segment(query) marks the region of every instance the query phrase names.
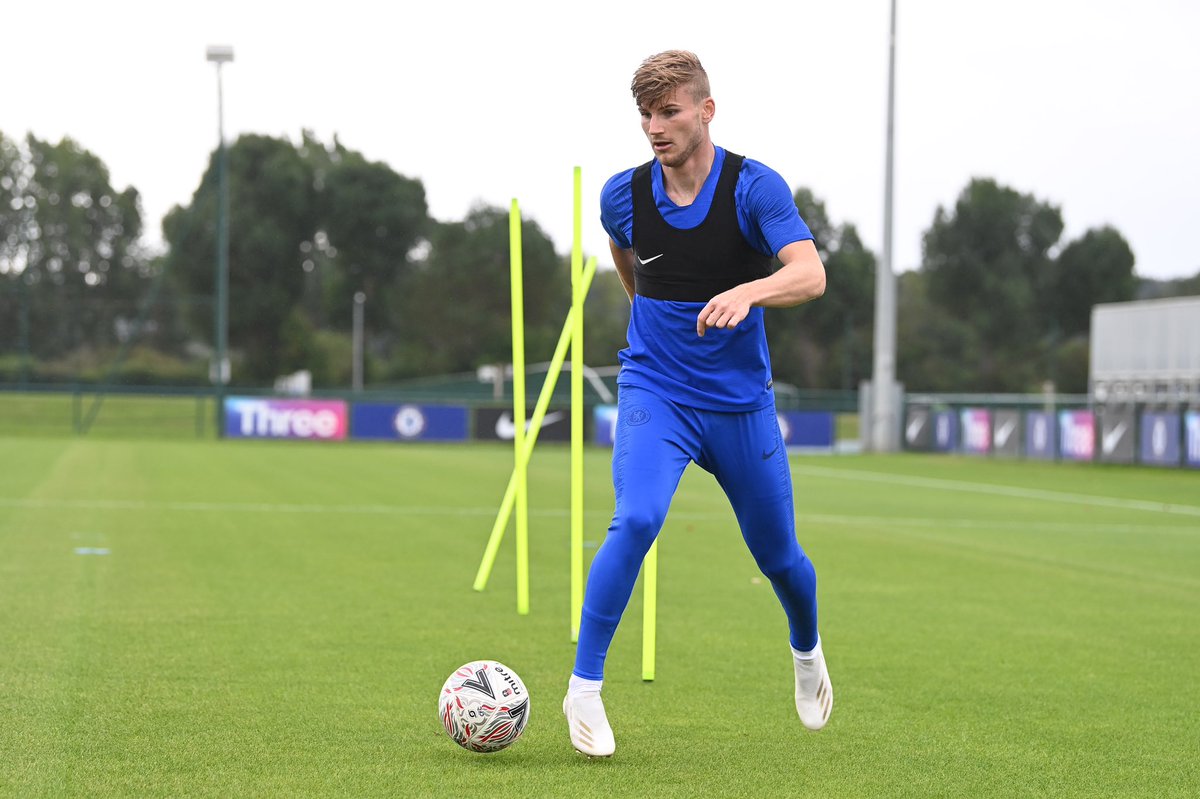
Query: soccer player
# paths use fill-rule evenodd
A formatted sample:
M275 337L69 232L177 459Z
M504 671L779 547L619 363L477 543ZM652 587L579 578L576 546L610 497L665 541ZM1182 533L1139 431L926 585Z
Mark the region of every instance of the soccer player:
M612 466L616 505L610 528L590 568L573 671L564 704L572 745L593 758L613 755L616 743L600 696L605 658L645 555L659 532L684 469L691 461L713 474L732 504L747 546L781 602L789 624L797 711L805 727L819 731L828 720L834 698L818 634L815 570L796 540L790 467L777 421L762 308L795 306L823 295L826 271L783 177L763 164L714 146L708 129L716 111L706 72L693 52L668 51L647 58L635 72L631 88L654 159L611 177L601 192L601 216L619 276L632 302L627 348L620 353L618 420Z

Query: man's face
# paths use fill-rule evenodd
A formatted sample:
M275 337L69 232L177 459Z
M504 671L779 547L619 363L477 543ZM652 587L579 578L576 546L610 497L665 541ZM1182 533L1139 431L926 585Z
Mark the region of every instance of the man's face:
M707 124L712 117L714 106L711 97L697 102L689 87L680 87L653 108L640 108L642 129L650 142L656 158L666 167L679 167L685 164L689 159L708 138Z

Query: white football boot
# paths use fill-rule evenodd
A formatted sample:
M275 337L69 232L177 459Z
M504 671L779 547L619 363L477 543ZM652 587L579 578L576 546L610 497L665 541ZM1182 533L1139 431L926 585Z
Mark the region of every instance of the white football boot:
M572 744L577 751L589 757L611 757L615 750L615 741L613 732L608 722L599 692L595 691L579 692L573 697L569 692L563 701L563 711L567 719Z
M795 703L800 718L805 727L813 731L822 729L829 719L833 704L833 691L819 639L811 659L803 660L794 655L795 679Z

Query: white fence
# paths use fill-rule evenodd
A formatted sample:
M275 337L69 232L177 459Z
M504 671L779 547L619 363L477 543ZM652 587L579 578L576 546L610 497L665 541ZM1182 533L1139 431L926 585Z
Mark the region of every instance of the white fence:
M1091 394L1100 403L1135 402L1139 403L1200 405L1200 296L1098 305L1092 308L1090 346L1090 372Z

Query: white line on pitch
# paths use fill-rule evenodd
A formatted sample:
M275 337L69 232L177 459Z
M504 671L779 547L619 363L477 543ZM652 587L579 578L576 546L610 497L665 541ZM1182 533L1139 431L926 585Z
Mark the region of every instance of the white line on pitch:
M1193 535L1199 531L1195 525L1145 525L1122 523L1090 522L1077 522L1009 521L974 519L832 515L824 514L799 514L796 521L805 525L869 525L888 528L903 527L972 530L1009 530L1028 532L1094 533L1098 532L1119 533L1181 533Z
M76 510L247 513L379 515L414 516L466 516L495 517L497 509L492 507L378 505L374 504L344 505L315 504L104 500L0 498L0 507L35 510L64 511ZM920 517L906 517L801 513L796 516L800 524L853 525L874 525L884 527L925 527L971 529L1005 529L1074 532L1196 532L1196 527L1187 527L1095 522L1083 523L1055 523ZM669 519L723 521L734 524L731 510L724 508L713 512L679 510L671 512ZM546 518L567 518L570 511L562 508L529 508L530 516ZM585 515L597 518L609 518L612 512L607 509L585 510Z
M826 467L792 465L793 474L902 485L933 489L998 495L1063 503L1167 513L1200 517L1200 507L1195 506L1044 490L932 478L897 475L885 473L837 469Z
M172 501L40 499L0 498L0 507L55 510L83 510L213 512L284 513L322 514L331 513L368 514L456 515L495 515L497 510L493 508L449 507L416 507L393 505L349 505ZM532 515L566 515L566 511L537 511L530 509Z

